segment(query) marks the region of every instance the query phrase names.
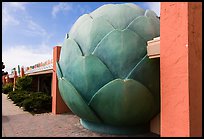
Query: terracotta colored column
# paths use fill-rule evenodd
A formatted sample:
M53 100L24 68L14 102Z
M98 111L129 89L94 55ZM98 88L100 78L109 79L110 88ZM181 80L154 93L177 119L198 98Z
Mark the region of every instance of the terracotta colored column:
M20 73L22 74L20 74L22 78L24 75L24 69L25 68L21 67L21 72Z
M8 74L5 76L6 82L4 83L8 83L11 82Z
M53 67L52 82L52 113L55 114L59 114L64 113L70 111L66 104L64 102L60 94L58 87L58 83L56 71L56 63L59 59L60 57L60 53L61 47L59 46L55 46L53 49Z
M14 71L14 78L13 87L13 91L15 91L16 85L16 81L18 77L17 75L17 71Z
M2 77L2 84L5 85L6 83L6 77L8 76L4 75Z
M201 36L202 38L202 6L201 2L161 2L160 33L160 51L161 93L161 123L160 134L162 137L171 136L181 136L185 137L194 136L202 136L202 87L201 83L202 83L201 77L202 77L201 71L202 43Z

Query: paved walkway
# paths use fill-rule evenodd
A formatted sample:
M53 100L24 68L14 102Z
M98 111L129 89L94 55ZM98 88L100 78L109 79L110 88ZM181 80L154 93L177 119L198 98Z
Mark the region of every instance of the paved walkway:
M14 104L13 103L10 99L7 99L7 95L6 95L2 93L2 137L120 137L117 135L113 135L101 134L87 130L80 125L79 119L80 118L75 115L71 113L61 114L55 115L51 113L37 114L33 115L28 112L23 111L23 110ZM141 135L137 135L137 137L142 137L147 136L151 137L155 136L157 137L159 136L151 133L147 133L149 134ZM126 136L119 136L122 137L128 137Z

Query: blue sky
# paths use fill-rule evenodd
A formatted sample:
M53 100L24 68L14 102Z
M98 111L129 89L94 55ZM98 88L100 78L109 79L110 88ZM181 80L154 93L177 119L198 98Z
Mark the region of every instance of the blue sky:
M89 13L93 11L99 7L105 4L112 3L126 3L124 2L2 2L2 30L3 28L2 37L2 60L6 66L5 71L11 72L11 69L19 65L24 67L33 65L47 60L52 58L52 51L54 46L62 44L65 36L69 31L72 26L79 17L85 13ZM145 9L150 9L156 12L159 17L160 13L160 2L132 2Z

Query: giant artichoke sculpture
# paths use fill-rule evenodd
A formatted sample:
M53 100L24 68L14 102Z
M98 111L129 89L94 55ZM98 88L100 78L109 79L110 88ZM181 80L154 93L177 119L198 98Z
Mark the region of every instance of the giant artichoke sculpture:
M150 10L145 10L134 4L128 3L124 4L108 4L100 7L91 13L82 15L75 23L66 37L62 46L59 62L57 62L57 73L59 90L64 101L74 114L75 114L81 118L81 123L84 127L94 131L113 134L140 133L149 129L149 122L160 110L160 100L159 96L160 92L159 73L159 59L148 59L146 47L148 41L160 35L160 25L159 20L154 12Z

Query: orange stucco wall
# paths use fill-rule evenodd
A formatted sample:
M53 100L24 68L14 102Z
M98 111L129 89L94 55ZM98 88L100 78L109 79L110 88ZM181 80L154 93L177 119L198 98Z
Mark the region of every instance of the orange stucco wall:
M59 60L60 56L61 47L59 46L55 46L53 49L53 67L52 82L52 113L55 114L59 114L71 111L69 109L63 100L60 94L58 87L58 83L56 71L56 62Z
M200 23L202 19L200 12L195 12L190 5L194 3L184 2L161 2L160 33L160 57L161 91L161 119L160 134L162 137L169 136L201 136L201 129L199 122L201 122L201 92L201 41L199 38L197 43L195 38L201 37L201 33L195 33L196 31L200 32L202 29ZM193 131L193 125L195 129L199 129L197 131ZM195 111L193 107L197 107ZM193 30L194 34L191 34Z

